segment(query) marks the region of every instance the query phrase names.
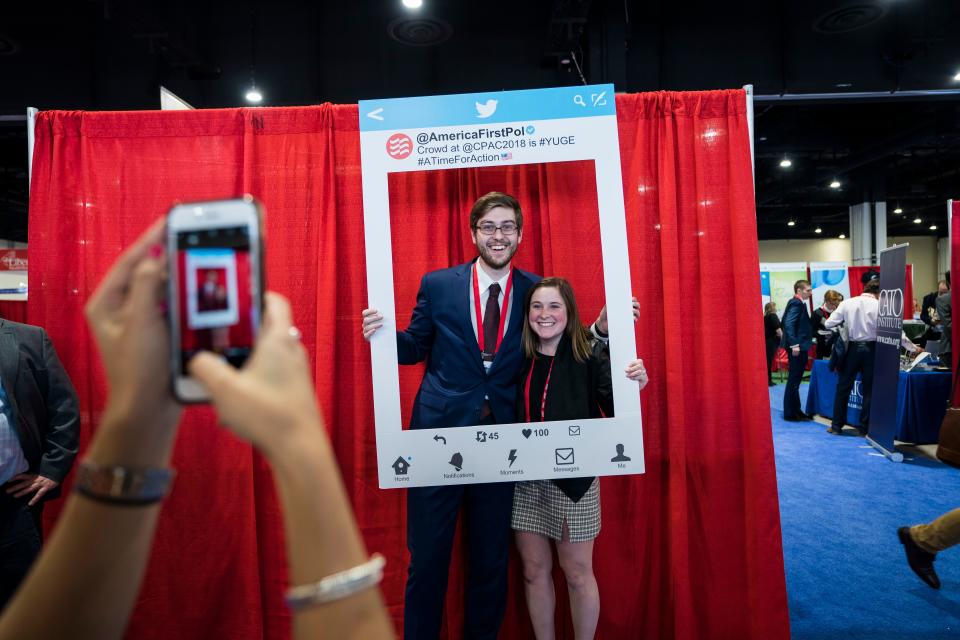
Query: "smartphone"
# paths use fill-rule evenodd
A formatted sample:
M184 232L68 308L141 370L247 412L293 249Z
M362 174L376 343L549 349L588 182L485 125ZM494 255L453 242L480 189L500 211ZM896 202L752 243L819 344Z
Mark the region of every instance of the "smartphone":
M233 366L240 367L251 354L260 325L263 303L263 207L249 195L239 199L176 204L167 215L168 297L168 320L170 328L172 385L175 397L183 403L204 403L210 399L199 383L188 375L186 365L195 354L205 350L218 354Z

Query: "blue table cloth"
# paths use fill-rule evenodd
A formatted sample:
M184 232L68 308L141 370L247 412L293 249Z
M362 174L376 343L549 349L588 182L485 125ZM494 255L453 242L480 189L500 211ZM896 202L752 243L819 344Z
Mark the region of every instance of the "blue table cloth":
M947 401L950 395L952 376L949 372L921 371L901 372L899 374L898 395L895 438L900 441L921 444L934 443L938 441L940 425L945 414ZM816 360L813 364L805 411L811 414L817 414L831 419L838 380L837 374L830 371L826 360ZM858 376L848 402L847 424L858 425L862 403L862 396L860 392L860 376Z

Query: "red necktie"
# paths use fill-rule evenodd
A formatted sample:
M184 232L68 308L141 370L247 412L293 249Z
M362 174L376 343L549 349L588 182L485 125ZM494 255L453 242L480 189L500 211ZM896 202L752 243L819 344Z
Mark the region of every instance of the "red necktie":
M486 361L492 361L497 348L497 340L500 321L500 307L499 302L500 284L494 283L488 288L489 294L486 304L483 320L484 352L482 358Z

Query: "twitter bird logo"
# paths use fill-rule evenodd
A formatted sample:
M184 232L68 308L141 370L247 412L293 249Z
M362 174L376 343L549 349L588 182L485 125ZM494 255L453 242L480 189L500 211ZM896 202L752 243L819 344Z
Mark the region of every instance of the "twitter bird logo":
M491 117L497 109L498 101L494 99L489 99L484 103L476 102L475 106L478 113L477 117L483 119Z

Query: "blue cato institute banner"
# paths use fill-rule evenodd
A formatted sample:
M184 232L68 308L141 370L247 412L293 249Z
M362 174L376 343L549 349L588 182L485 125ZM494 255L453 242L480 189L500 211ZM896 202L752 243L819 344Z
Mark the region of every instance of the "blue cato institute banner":
M872 441L887 451L893 452L896 426L900 354L900 347L905 299L903 288L906 276L906 251L908 245L904 244L883 250L880 257L880 279L879 312L877 322L877 337L869 428L869 436Z

